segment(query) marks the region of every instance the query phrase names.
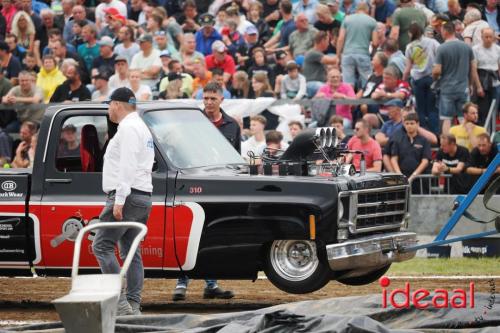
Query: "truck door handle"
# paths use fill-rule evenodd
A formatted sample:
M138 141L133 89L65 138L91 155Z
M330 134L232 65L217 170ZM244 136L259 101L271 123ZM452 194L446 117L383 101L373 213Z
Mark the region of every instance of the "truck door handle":
M44 182L50 183L67 184L71 183L72 181L72 179L54 179L48 178L44 180L46 181Z

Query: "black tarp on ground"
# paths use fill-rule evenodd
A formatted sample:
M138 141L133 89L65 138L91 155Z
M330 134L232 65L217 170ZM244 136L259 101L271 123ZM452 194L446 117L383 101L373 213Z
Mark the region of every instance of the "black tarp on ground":
M227 333L274 332L278 333L313 332L393 333L400 332L435 332L500 333L500 297L495 297L495 291L489 294L475 293L475 309L439 309L429 308L424 310L412 308L406 309L382 308L382 295L359 296L291 303L250 311L206 315L176 314L134 316L117 318L116 332L167 332L210 333L214 332ZM7 332L20 331L54 332L63 326L60 322L19 327L10 330Z

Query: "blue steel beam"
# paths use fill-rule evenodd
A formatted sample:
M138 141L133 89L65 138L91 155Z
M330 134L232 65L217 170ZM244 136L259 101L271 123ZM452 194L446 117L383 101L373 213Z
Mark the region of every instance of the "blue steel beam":
M499 232L496 229L488 231L485 232L467 235L444 240L437 241L435 240L430 243L423 244L410 247L406 247L402 249L402 252L410 252L434 246L443 245L455 242L471 239L480 238L492 235L497 233Z
M434 242L442 241L446 239L446 238L453 229L469 206L471 205L473 201L484 187L495 172L497 167L500 165L500 144L496 147L498 147L498 152L494 159L489 165L484 174L481 175L464 199L460 201L458 206L453 214L448 221L443 227L440 232L435 239ZM428 246L439 245L436 243L429 243Z

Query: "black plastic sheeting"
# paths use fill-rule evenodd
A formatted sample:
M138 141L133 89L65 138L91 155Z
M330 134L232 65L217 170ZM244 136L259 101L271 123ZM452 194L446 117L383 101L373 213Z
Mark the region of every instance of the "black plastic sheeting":
M291 303L250 311L203 315L181 314L150 315L123 317L117 319L116 332L145 332L232 333L274 332L278 333L315 332L389 333L418 332L439 332L496 333L500 332L500 298L493 293L475 293L475 307L471 309L458 309L448 308L442 309L428 308L424 310L413 308L395 309L391 307L382 308L382 295L359 296ZM61 322L26 326L9 329L5 332L25 331L36 332L52 332L63 331Z

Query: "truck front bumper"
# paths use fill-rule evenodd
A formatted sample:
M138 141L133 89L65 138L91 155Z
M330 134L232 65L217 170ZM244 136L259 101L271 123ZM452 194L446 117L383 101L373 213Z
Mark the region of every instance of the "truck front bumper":
M416 251L406 252L402 249L416 245L417 241L415 233L409 232L396 232L394 233L373 235L352 240L337 244L326 245L327 256L330 267L333 271L338 271L372 267L379 267L384 266L393 262L399 262L411 259L415 256Z

